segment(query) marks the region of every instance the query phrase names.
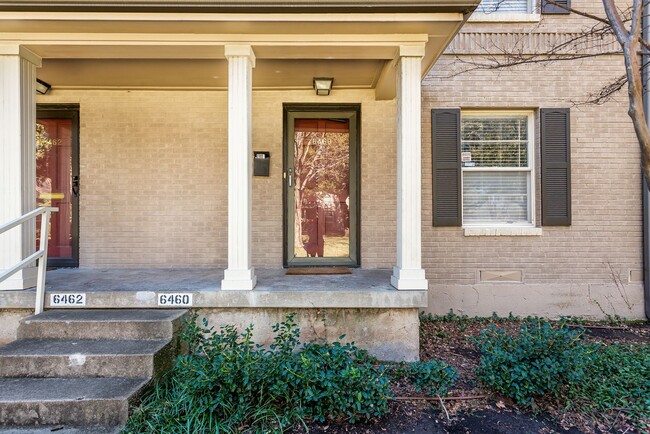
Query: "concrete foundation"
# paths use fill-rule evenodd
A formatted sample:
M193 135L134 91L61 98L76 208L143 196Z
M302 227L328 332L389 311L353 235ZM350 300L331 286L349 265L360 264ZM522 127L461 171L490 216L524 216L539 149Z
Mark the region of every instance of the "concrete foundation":
M20 320L34 314L34 309L0 309L0 345L11 342L17 339L17 332Z
M452 310L457 313L471 316L488 316L496 313L501 316L506 316L510 313L519 316L537 316L551 318L558 318L562 316L579 316L591 319L605 319L609 316L617 316L627 319L645 319L643 300L643 283L622 283L614 284L596 283L550 284L506 283L478 283L473 285L430 285L428 296L428 307L425 311L435 314L444 314Z
M419 320L417 307L410 309L203 309L199 311L200 316L206 318L215 329L222 325L233 324L242 330L250 324L254 324L254 339L257 344L270 345L274 337L272 326L283 321L289 313L296 312L295 319L301 332L301 343L321 340L336 341L341 335L345 335L344 342L353 342L361 348L367 349L370 353L381 360L390 361L419 361Z

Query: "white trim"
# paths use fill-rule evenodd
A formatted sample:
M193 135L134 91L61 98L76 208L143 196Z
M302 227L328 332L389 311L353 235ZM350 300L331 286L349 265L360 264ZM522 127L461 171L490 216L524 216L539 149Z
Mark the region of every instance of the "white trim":
M471 236L543 236L543 229L539 227L530 227L526 226L522 227L479 227L469 226L463 228L464 232L464 236L468 237Z
M528 166L519 168L497 167L488 167L484 168L470 167L466 168L461 165L461 213L463 210L462 197L464 189L464 179L463 172L524 172L528 173L528 213L530 217L530 223L525 224L524 228L534 229L536 224L536 212L535 208L536 200L535 193L536 189L535 162L535 125L534 118L535 112L532 110L461 110L461 132L463 116L500 117L511 115L526 115L528 119ZM490 229L500 225L494 222L487 222L484 224L467 224L463 222L463 227L476 227ZM518 222L511 225L503 224L504 228L522 228L522 222ZM461 134L461 147L462 145L462 132Z
M468 22L473 22L477 23L482 22L509 22L516 23L527 22L536 23L541 21L541 14L537 13L477 13L472 14L468 20Z
M463 14L450 12L446 13L354 13L350 14L340 13L322 14L318 13L310 14L250 13L155 13L115 12L111 13L89 12L0 12L0 20L20 20L71 21L192 21L219 22L239 22L243 21L256 22L406 22L451 22L463 20Z
M425 44L420 44L418 45L401 45L399 48L399 57L417 57L421 58L425 56Z

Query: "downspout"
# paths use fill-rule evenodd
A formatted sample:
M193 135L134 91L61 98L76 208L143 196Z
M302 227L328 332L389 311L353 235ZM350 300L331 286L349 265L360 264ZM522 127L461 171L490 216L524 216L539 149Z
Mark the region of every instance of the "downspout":
M642 174L643 202L643 302L645 309L645 316L650 321L650 192L645 178ZM646 124L650 124L650 73L649 68L643 67L643 82L645 88L643 94L643 108L645 112L645 118ZM650 4L646 2L643 6L643 38L647 41L650 36L650 8ZM641 64L645 66L650 62L650 55L644 54L642 60Z

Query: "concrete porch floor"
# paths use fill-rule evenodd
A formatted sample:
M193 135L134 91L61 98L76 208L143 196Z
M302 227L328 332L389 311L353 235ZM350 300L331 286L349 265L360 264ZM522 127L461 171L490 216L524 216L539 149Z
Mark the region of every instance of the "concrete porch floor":
M62 269L48 271L46 281L46 297L45 306L49 307L51 293L86 293L86 308L159 308L157 294L167 292L194 294L192 307L263 308L415 308L426 307L427 291L399 291L390 285L391 270L378 270L352 269L352 274L336 275L286 275L286 269L256 269L258 284L253 291L224 291L220 286L224 269ZM34 289L19 291L0 291L0 309L32 308L34 304Z

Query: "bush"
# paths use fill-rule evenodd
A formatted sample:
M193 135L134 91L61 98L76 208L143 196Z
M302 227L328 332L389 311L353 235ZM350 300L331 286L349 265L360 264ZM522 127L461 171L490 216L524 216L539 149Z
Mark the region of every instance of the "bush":
M594 347L582 341L583 330L572 330L564 326L554 327L547 322L534 319L525 321L521 326L518 334L509 333L492 325L473 340L477 348L482 354L477 373L478 378L487 386L514 400L518 404L532 407L535 398L548 394L559 397L563 388L584 380L589 359L589 354L594 351Z
M625 413L628 418L643 428L648 428L650 424L650 345L630 346L620 345L600 346L592 355L588 375L579 383L573 384L568 393L569 401L569 406L589 414L600 415L607 412L618 413Z
M291 315L274 327L275 339L269 350L253 343L253 325L240 334L233 325L222 327L218 332L208 326L204 319L203 328L196 323L196 314L181 336L189 348L188 354L180 357L172 373L166 381L158 386L154 394L146 400L127 426L127 432L238 432L243 429L262 432L279 431L305 418L321 421L332 420L354 422L380 416L388 412L389 386L382 368L375 367L375 360L353 344L338 342L300 345L300 332Z
M458 376L458 371L447 363L440 361L433 360L426 362L401 363L398 368L394 370L394 378L406 378L412 383L416 390L430 396L442 396L446 395L448 390L452 387Z

